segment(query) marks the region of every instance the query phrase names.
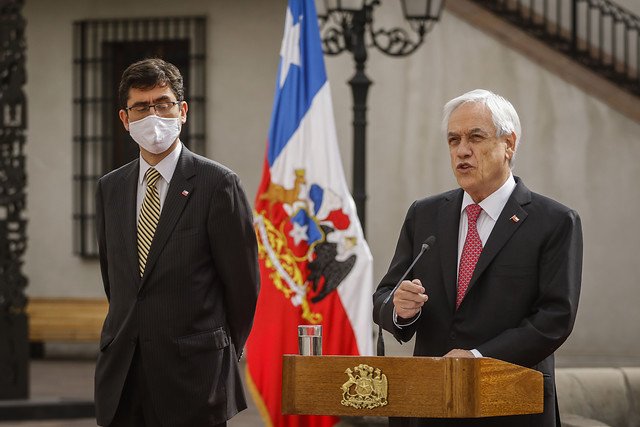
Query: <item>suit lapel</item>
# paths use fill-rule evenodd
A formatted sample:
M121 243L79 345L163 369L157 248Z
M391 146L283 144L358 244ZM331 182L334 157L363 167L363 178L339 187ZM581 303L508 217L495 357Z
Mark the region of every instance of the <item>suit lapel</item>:
M457 190L450 193L447 197L445 202L440 208L438 214L438 230L443 234L439 239L439 245L442 251L441 257L442 261L442 275L449 305L453 308L455 304L456 289L457 285L456 281L457 273L458 241L460 214L463 192L462 190Z
M137 214L136 210L139 172L139 159L130 164L129 169L123 177L123 187L124 191L121 192L122 198L122 203L115 204L115 206L123 206L124 211L123 216L124 220L122 230L127 252L125 257L128 261L136 284L139 282L140 278L138 262L137 241L137 225L136 220Z
M188 180L195 175L192 153L183 146L182 151L168 189L157 228L148 255L144 273L139 287L142 288L154 267L156 262L182 213L193 190L194 184Z
M467 293L469 292L480 276L514 233L522 224L526 219L528 214L522 207L530 202L531 198L530 192L518 178L516 178L517 185L502 211L482 251L469 284ZM518 219L518 222L510 219L515 215Z

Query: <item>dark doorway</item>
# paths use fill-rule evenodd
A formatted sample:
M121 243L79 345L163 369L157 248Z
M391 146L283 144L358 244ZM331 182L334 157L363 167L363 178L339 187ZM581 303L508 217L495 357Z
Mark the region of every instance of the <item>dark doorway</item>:
M206 69L206 17L194 17L173 17L115 20L83 20L74 23L73 57L73 144L74 166L73 176L74 214L74 252L83 257L97 257L94 196L97 182L102 175L136 158L138 154L137 146L124 129L118 117L120 106L117 99L118 86L123 70L133 62L150 57L159 57L176 65L184 76L185 98L189 105L188 119L181 132L181 139L190 150L203 155L206 137L206 102L205 93Z

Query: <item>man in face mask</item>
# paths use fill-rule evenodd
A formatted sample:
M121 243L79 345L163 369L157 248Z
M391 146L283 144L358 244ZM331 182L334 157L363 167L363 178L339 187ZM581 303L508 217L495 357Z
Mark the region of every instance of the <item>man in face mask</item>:
M238 361L252 325L259 284L256 242L250 206L236 174L224 166L190 152L178 139L182 124L186 122L188 106L185 101L182 76L176 66L159 59L148 59L130 65L123 74L119 90L121 121L139 147L141 157L101 178L98 183L96 198L96 220L102 278L109 306L101 337L95 377L96 420L100 426L225 426L226 420L247 407L238 370Z

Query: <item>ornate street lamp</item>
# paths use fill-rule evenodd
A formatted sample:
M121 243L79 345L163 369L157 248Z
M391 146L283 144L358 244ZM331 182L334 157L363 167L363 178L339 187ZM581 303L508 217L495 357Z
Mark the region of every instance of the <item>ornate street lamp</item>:
M368 89L372 82L365 73L365 66L367 59L367 48L372 47L390 56L401 57L410 55L422 44L426 36L440 17L445 0L400 0L403 14L413 34L403 28L397 27L389 29L375 28L373 16L375 8L380 5L380 0L316 0L324 53L333 56L348 50L353 55L356 70L354 75L349 81L353 97L353 194L361 224L365 229L365 206L366 196L365 175L366 108Z

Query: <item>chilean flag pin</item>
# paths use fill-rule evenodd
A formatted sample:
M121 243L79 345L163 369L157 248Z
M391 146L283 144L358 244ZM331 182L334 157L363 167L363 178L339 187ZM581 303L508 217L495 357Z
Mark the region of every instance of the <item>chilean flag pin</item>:
M515 215L514 214L511 218L510 216L510 220L515 223L519 222L520 219Z
M187 197L189 195L189 191L185 190L184 190L181 192L182 196Z

